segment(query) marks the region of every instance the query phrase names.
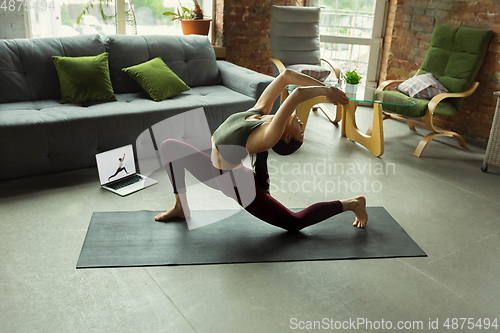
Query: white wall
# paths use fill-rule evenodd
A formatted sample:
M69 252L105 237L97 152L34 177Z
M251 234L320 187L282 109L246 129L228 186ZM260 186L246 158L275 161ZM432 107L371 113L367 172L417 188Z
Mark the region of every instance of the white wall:
M8 11L0 10L0 39L17 38L24 38L29 37L29 31L28 34L26 29L28 16L25 19L25 13L27 13L22 6L20 11L17 11L17 4L14 11Z

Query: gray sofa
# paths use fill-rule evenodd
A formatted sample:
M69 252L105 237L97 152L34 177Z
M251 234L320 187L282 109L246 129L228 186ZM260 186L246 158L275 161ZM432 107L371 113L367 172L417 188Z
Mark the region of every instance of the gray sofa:
M104 151L135 142L139 135L153 125L167 118L196 108L203 107L210 131L214 131L230 114L248 109L253 105L272 78L215 58L214 50L207 38L200 36L129 36L119 35L104 37L96 35L61 38L0 40L0 180L43 173L95 166L95 154ZM108 51L110 75L117 101L113 102L74 104L60 104L60 87L58 77L51 57L55 55L64 56L94 56ZM192 89L161 102L153 102L136 82L124 74L120 69L147 61L158 56Z

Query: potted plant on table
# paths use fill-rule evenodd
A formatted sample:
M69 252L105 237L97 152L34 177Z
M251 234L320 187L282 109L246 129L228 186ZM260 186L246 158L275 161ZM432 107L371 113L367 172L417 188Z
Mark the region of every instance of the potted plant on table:
M355 69L351 71L347 71L343 76L344 81L345 79L346 85L346 90L345 92L349 94L355 94L357 90L357 86L361 81L362 77L357 73Z
M204 35L208 35L211 19L203 19L203 12L199 4L198 0L192 0L195 6L193 10L186 7L182 6L181 2L178 0L180 6L177 10L177 12L164 12L163 15L172 16L172 21L179 20L181 23L181 25L184 35L195 34Z

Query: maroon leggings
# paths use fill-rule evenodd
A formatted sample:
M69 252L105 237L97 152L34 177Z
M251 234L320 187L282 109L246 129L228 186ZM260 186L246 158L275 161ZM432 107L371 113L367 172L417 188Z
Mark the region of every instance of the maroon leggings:
M229 170L221 170L214 167L209 156L196 148L186 143L172 139L167 139L161 145L160 154L175 193L186 193L185 176L185 170L189 171L195 178L212 188L219 190L239 203L249 213L266 222L289 231L297 231L306 227L320 222L343 211L342 205L340 201L323 202L314 204L298 212L293 212L288 209L260 187L253 171L245 167Z

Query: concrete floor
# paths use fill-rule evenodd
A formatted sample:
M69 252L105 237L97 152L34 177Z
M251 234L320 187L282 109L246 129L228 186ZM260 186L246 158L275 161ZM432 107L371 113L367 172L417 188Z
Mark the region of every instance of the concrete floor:
M15 332L292 332L301 321L321 321L325 318L340 321L370 320L375 327L385 321L392 320L393 332L429 332L429 321L439 320L439 328L431 332L474 332L466 329L448 330L442 324L449 318L495 318L500 318L500 259L500 234L499 173L482 173L480 169L485 149L471 145L462 150L453 139L441 138L431 142L420 159L411 155L425 131L412 132L404 124L390 120L385 122L385 154L378 159L358 145L340 136L340 129L332 125L321 113L311 113L303 147L290 158L270 156L274 183L294 180L301 184L315 177L322 180L346 181L353 191L342 186L326 196L324 191L295 192L295 184L288 183L280 189L274 188L274 196L288 207L303 207L318 201L341 199L360 194L365 195L369 206L383 206L427 254L426 258L296 262L108 269L75 269L91 216L94 211L161 210L172 206L173 196L160 185L123 198L100 188L95 168L0 182L0 332ZM192 210L235 208L234 203L200 185L194 185L189 191ZM283 175L279 169L286 161L291 165L281 171L292 172L292 163L319 165L325 162L329 165L337 165L337 170L326 175L316 174ZM359 108L360 128L366 128L372 116L368 108ZM384 332L361 325L357 332ZM422 321L423 329L410 328L413 321ZM396 329L398 321L407 322L407 329ZM358 190L356 184L364 181L369 187ZM164 174L157 174L161 184L167 180Z

